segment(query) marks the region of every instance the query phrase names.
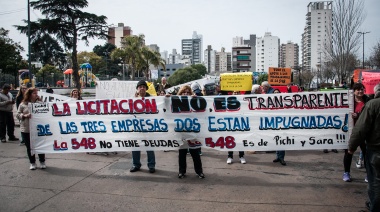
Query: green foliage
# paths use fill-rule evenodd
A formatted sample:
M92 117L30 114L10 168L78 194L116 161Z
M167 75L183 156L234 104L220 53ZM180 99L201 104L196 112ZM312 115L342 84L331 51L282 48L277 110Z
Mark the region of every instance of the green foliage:
M93 48L93 52L99 56L103 57L106 56L108 57L108 54L105 53L109 53L111 52L118 47L116 47L116 46L110 43L106 43L102 46L101 45L97 45Z
M44 83L48 83L52 86L56 86L56 81L64 79L63 78L63 72L51 65L47 64L39 70L36 74L37 81ZM54 84L53 85L50 83L54 82Z
M264 74L260 74L258 77L258 83L260 86L262 82L267 81L268 81L268 74L266 73Z
M16 43L11 39L8 36L9 31L4 29L5 28L0 28L0 69L2 69L2 73L6 73L10 74L17 75L17 71L21 68L25 68L26 67L21 67L22 65L22 58L21 53L24 49L17 43Z
M168 78L168 83L172 85L173 86L181 84L195 80L200 79L207 73L206 68L204 65L200 64L195 64L197 65L191 65L190 67L186 67L182 69L177 70L173 75Z
M83 51L84 52L79 52L77 57L79 66L84 63L89 63L92 67L92 72L95 74L99 73L99 70L103 67L105 66L105 60L100 56L99 56L93 52L89 52Z
M31 35L35 37L40 34L48 33L55 36L65 47L67 49L71 50L71 63L73 71L74 83L79 90L80 87L80 81L78 72L79 68L77 58L77 44L78 40L83 40L88 46L89 38L96 38L105 39L109 38L108 33L108 28L105 16L98 16L92 13L84 12L84 8L88 7L88 3L87 0L38 0L30 3L34 10L39 10L45 17L44 19L40 19L36 22L31 22ZM17 26L17 29L22 33L28 34L28 26Z

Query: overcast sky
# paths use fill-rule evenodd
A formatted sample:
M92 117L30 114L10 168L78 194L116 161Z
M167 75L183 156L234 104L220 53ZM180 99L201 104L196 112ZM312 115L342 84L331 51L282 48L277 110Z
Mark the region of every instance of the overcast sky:
M181 40L192 37L193 30L203 36L203 49L207 49L207 45L212 45L213 49L220 51L221 47L225 47L227 51L231 51L233 37L242 36L247 40L250 34L254 34L258 37L264 36L264 32L271 32L273 36L279 36L281 44L291 41L301 45L301 35L305 26L308 1L304 0L191 0L185 1L179 0L88 0L90 6L84 10L99 15L106 15L108 25L122 23L132 28L134 34L144 34L146 38L146 44L157 44L161 51L167 50L170 54L174 48L181 54ZM0 26L10 31L10 36L14 41L20 42L27 52L27 36L19 33L12 25L23 25L22 20L27 18L27 0L0 0ZM365 0L365 7L366 19L359 31L370 31L371 33L365 35L365 58L372 50L374 45L380 41L380 29L379 25L380 17L380 0ZM88 47L79 42L78 51L91 51L95 45L103 45L107 41L101 40L91 40ZM34 21L38 18L43 18L38 11L31 10L31 20ZM362 52L362 46L356 54L361 58Z

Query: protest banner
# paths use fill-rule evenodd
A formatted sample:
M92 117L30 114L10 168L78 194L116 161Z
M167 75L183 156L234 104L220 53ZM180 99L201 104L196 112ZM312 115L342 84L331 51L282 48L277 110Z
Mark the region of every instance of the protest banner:
M53 94L40 91L39 90L38 94L41 100L41 101L46 102L53 102L66 101L72 98L70 98L70 97L57 94Z
M96 90L96 99L106 99L123 98L127 98L134 97L134 96L136 92L136 86L138 82L139 81L97 81ZM153 83L147 82L147 84L149 88L147 92L152 96L156 96L157 95Z
M291 83L291 68L279 68L269 67L268 76L268 80L269 84L274 85L287 85Z
M364 70L361 74L362 78L362 83L365 87L365 94L374 94L374 88L379 82L380 84L380 72L364 72Z
M32 150L37 153L105 152L142 150L162 150L199 147L216 149L222 151L260 151L283 150L330 149L346 149L349 136L350 121L349 111L352 110L352 95L348 96L348 91L338 91L326 93L319 92L301 93L289 93L265 95L219 96L183 96L136 98L122 98L87 100L50 103L40 103L30 104L30 110L33 117L30 121L30 129L32 145Z

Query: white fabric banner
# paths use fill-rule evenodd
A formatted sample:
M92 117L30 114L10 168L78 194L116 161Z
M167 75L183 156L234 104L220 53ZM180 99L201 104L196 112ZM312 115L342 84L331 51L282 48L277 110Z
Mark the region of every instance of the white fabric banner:
M350 110L352 111L352 94L347 91L329 92L287 93L266 95L210 96L197 97L185 96L134 98L117 98L48 103L39 103L31 104L32 117L30 126L32 149L37 153L107 152L141 150L164 150L184 148L210 148L222 151L260 151L283 150L330 149L346 149L349 136Z

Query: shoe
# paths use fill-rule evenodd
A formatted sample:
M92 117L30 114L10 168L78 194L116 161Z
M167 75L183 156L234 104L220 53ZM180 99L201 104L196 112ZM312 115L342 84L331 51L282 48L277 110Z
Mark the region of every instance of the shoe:
M330 150L335 153L338 153L338 151L339 150L335 149Z
M285 161L282 159L280 159L280 161L281 165L286 166L287 165Z
M368 177L366 176L364 181L367 183L368 183Z
M227 163L227 164L231 164L233 159L229 157L228 156Z
M240 161L242 164L246 164L246 161L244 157L240 157Z
M351 182L351 177L349 172L345 172L343 175L343 181L347 182Z
M31 163L30 166L30 170L36 170L36 164L35 163Z
M4 138L2 138L1 141L2 143L6 143L6 139Z
M23 141L21 141L19 145L21 146L25 145L25 142Z
M149 172L151 173L155 173L155 168L149 168Z
M205 178L205 175L203 173L199 173L199 175L197 172L197 176L201 179Z
M10 136L9 141L19 141L19 138L15 137L11 137Z
M363 161L359 159L358 161L357 159L356 166L358 169L363 168L362 162Z
M279 162L281 161L279 160L281 159L277 158L273 160L274 163Z
M199 155L202 156L202 152L200 151L199 150Z
M178 175L178 179L179 178L181 179L185 177L185 173L179 173Z
M323 150L324 153L328 153L328 150L326 149Z
M40 162L40 168L42 169L46 169L47 167L45 163L46 162Z
M130 170L130 172L135 172L140 170L140 168L138 167L133 166Z
M371 207L370 201L367 200L365 203L366 209L369 210L370 210L370 205Z

